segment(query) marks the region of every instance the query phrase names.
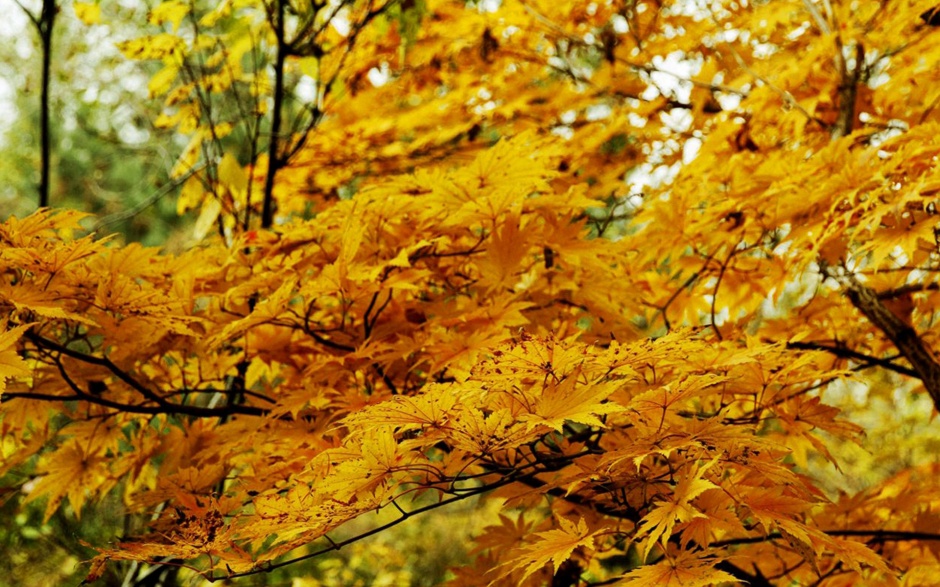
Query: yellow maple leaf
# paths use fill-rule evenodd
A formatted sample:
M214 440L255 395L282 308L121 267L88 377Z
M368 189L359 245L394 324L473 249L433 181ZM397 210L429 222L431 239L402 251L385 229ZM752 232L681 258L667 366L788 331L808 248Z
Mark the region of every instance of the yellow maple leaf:
M88 25L98 24L100 21L100 7L98 4L87 2L75 2L73 5L76 17L85 24Z
M58 508L63 498L67 497L75 515L79 517L85 500L91 494L96 493L108 476L107 460L102 455L88 454L77 442L71 442L47 456L45 463L40 465L38 472L44 475L30 490L24 503L28 503L44 496L48 497L44 518L47 522Z
M643 551L643 560L646 560L650 552L657 541L662 540L663 546L668 541L676 524L687 522L695 518L705 516L689 502L706 490L716 488L713 483L701 477L707 470L717 462L717 458L682 477L672 495L673 501L662 502L645 516L641 522L640 529L640 534L648 534Z
M417 459L415 452L408 452L400 448L390 426L367 430L363 435L359 449L361 456L350 458L337 463L329 475L317 483L316 488L318 495L326 496L339 502L348 504L355 498L377 490L391 480L393 473L404 470Z
M791 521L796 516L806 511L813 504L806 499L793 495L783 487L778 486L767 488L753 488L744 495L743 502L757 521L769 530L774 524L778 525L786 521Z
M538 425L546 425L561 433L565 421L598 427L605 427L599 416L623 411L627 408L614 403L603 403L617 388L619 382L584 383L578 384L582 368L578 367L575 372L570 374L557 384L548 384L538 399L531 415L526 415L520 418L528 422L530 429Z
M594 537L599 531L591 532L583 518L576 524L572 521L559 517L558 522L560 528L542 532L536 534L537 541L521 548L521 554L501 565L509 568L505 570L490 584L494 584L515 571L525 569L521 582L551 562L556 573L566 560L568 560L576 549L582 547L593 551L594 545Z
M513 285L522 262L528 253L529 245L528 241L531 231L525 231L517 216L511 213L506 215L506 220L493 231L490 237L491 245L487 248L485 256L478 264L487 284L495 290Z
M12 377L25 377L31 375L31 370L26 362L19 355L16 349L16 343L22 335L25 330L32 325L21 325L0 333L0 397L5 389L6 379Z
M249 178L245 169L240 165L235 157L230 153L225 153L218 167L218 179L232 194L236 201L244 204L246 190L249 182Z
M167 33L160 33L118 43L118 48L127 58L140 60L157 59L162 59L168 56L181 54L185 47L185 41L177 36Z
M714 560L699 557L688 551L681 551L677 556L664 558L655 564L641 567L626 574L616 585L622 585L633 587L702 587L724 583L733 584L738 584L739 580L728 573L714 568Z
M174 32L178 30L182 21L190 12L190 6L186 3L173 0L169 0L161 3L151 10L149 14L148 19L152 24L159 25L165 22L172 23Z
M368 406L348 416L342 423L352 431L363 430L391 425L401 432L424 427L436 428L444 425L447 420L453 416L453 409L458 400L457 394L445 392L445 386L432 383L423 395L417 397L397 396L389 400L372 406Z

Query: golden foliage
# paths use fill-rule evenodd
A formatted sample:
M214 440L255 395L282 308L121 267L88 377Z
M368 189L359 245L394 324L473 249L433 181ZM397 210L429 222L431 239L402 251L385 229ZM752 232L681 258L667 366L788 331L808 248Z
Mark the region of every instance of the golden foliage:
M120 44L128 58L161 62L148 87L166 106L157 123L190 138L176 162L180 212L197 211L193 246L176 255L82 235L79 213L45 210L0 224L0 306L8 317L0 334L2 471L26 470L25 501L46 500L46 518L67 506L78 517L84 504L121 487L129 512L152 515L147 533L100 549L88 579L100 577L107 561L175 561L212 580L255 574L346 545L331 538L343 525L380 509L410 516L483 494L506 500L505 512L477 538L476 571L457 572L451 585L600 583L630 585L919 584L939 572L937 463L922 458L850 495L831 492L817 463L849 466L846 446L862 440L864 428L841 417L826 395L846 385L877 398L912 390L940 398L938 341L940 144L940 33L922 15L930 3L831 2L570 2L356 1L344 5L238 1L207 8L169 0L153 9L147 34ZM295 126L269 132L283 114Z

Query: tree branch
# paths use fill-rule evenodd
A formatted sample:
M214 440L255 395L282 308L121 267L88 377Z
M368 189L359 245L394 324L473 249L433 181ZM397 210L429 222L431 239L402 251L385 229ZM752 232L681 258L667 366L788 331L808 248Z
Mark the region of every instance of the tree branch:
M205 577L209 582L213 582L270 572L295 563L317 557L387 530L419 514L434 510L468 498L483 494L520 480L520 477L514 477L510 475L493 483L485 485L462 494L409 511L404 511L402 516L392 521L352 537L344 541L336 542L324 536L330 542L330 546L325 547L316 551L277 563L267 565L261 568L239 573L234 573L223 576L216 576L210 575ZM524 477L537 475L539 471L528 474Z
M288 50L285 37L285 3L289 0L275 0L276 6L276 14L270 16L277 44L274 67L275 73L273 92L273 107L268 150L268 164L263 191L263 199L261 228L266 229L272 227L274 210L273 193L275 176L282 163L281 158L279 138L280 138L283 105L285 90L285 63Z
M842 358L857 360L870 365L879 366L894 372L910 377L919 377L918 373L913 369L897 364L888 359L874 357L854 350L839 346L813 342L789 342L785 344L787 349L810 350L816 350L828 352Z
M851 273L837 277L845 288L844 293L855 307L893 343L905 359L912 365L917 377L921 380L932 399L935 407L940 411L940 366L937 362L931 349L927 347L916 331L887 308L874 290L864 285Z
M74 350L36 334L30 328L24 336L43 350L58 353L86 363L103 367L120 380L139 393L154 406L121 403L87 393L69 379L67 374L60 366L60 370L66 383L79 396L66 399L77 399L110 408L134 413L151 414L176 414L197 417L210 417L215 418L231 415L244 415L262 417L269 414L270 410L251 406L237 405L229 405L223 408L212 408L180 404L169 401L138 381L107 358L90 355ZM61 396L25 393L5 393L4 398L37 399L55 401L65 401ZM289 415L282 415L279 419L291 419Z

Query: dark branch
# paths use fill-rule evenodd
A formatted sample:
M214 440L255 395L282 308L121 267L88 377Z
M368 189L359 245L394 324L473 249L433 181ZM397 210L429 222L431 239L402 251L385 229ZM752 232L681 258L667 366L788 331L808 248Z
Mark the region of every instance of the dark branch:
M931 397L935 407L940 410L940 367L932 351L923 341L913 327L900 318L887 308L874 290L859 282L852 273L836 277L844 286L844 294L858 310L892 342L901 354L911 365Z
M283 162L281 159L280 138L283 103L285 94L285 63L288 50L285 37L285 5L288 0L276 0L276 14L268 15L271 20L277 44L274 67L275 77L273 91L273 105L268 152L268 165L263 192L262 220L261 225L265 230L273 225L274 206L273 195L275 176Z
M229 405L223 408L211 408L187 405L171 402L157 394L116 365L106 357L99 357L74 350L36 334L29 329L24 336L41 349L67 356L82 362L103 367L120 380L142 395L144 399L155 405L125 404L87 393L79 386L71 380L59 363L59 368L65 382L77 395L76 399L131 413L154 414L176 414L197 417L218 417L234 415L243 415L263 417L269 414L270 410L245 405ZM57 401L64 401L62 396L40 394L6 393L4 399L39 399ZM280 419L291 419L285 415Z
M910 377L919 377L918 373L913 369L897 364L890 360L871 356L857 351L840 346L821 343L809 342L788 342L785 348L792 349L825 351L842 358L857 360L865 364L882 367L891 371Z

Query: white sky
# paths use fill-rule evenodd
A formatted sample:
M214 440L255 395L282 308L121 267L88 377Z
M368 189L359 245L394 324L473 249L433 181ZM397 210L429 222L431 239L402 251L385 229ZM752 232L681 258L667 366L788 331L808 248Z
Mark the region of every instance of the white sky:
M53 83L60 94L63 90L72 91L77 98L87 103L96 103L110 109L121 139L129 143L142 143L148 138L134 121L135 111L133 104L124 103L128 94L145 98L147 77L136 62L120 60L113 27L106 25L87 26L78 22L70 5L65 4L57 17L54 44L59 46L77 34L81 35L85 45L80 55L72 54L67 61L54 64L54 68L67 69L69 78L63 87L60 76L53 76ZM0 72L0 146L8 137L8 133L18 114L15 107L16 92L23 91L25 73L31 78L30 96L39 99L39 73L38 36L33 25L14 0L0 0L0 41L17 63L0 63L9 80ZM66 104L62 110L54 113L67 131L76 125L75 108ZM42 0L19 0L34 14L38 14ZM141 5L135 0L128 0L129 4L120 8L140 9Z
M0 43L6 44L15 43L17 56L25 61L29 58L35 33L27 18L13 0L0 0ZM0 77L0 140L2 140L16 116L16 112L13 106L13 102L17 88L12 85L9 80ZM33 2L23 2L29 7Z

